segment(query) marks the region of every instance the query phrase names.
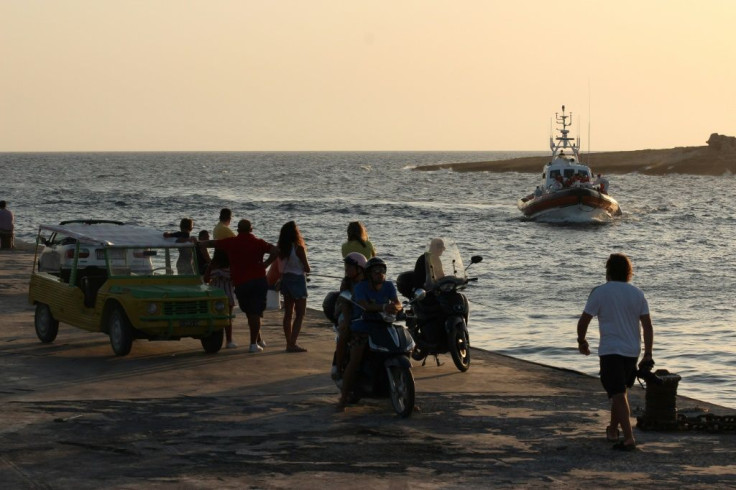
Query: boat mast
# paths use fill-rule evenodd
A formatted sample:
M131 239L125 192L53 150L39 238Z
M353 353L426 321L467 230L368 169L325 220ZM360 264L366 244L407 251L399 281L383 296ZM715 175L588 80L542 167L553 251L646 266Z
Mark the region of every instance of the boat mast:
M556 123L561 126L558 130L561 135L556 137L557 143L550 141L550 146L553 153L553 159L558 156L560 151L567 149L572 150L573 155L578 162L580 161L579 154L580 142L578 136L577 140L569 136L570 129L568 129L572 123L572 113L566 114L565 111L565 107L563 104L562 109L562 115L555 113Z

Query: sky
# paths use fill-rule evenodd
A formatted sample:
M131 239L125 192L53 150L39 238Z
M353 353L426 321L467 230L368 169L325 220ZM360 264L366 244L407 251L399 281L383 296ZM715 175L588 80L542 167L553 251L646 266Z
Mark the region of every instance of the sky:
M736 137L736 2L729 0L514 0L0 0L0 151L548 151L551 122L563 103L573 114L573 136L580 136L584 151L611 151L703 145L712 132Z

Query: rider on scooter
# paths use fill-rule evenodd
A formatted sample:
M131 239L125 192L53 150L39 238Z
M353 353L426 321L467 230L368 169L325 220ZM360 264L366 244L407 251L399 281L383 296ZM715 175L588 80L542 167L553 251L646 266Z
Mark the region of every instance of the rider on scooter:
M343 298L338 297L336 307L336 312L338 319L338 337L335 354L335 363L332 374L333 379L338 379L342 378L343 363L345 354L350 336L350 325L353 320L359 319L362 314L362 310ZM340 287L341 291L349 291L353 294L356 285L365 279L365 269L367 261L363 254L356 252L351 252L344 259L345 276Z
M344 371L341 397L338 403L338 410L344 410L354 383L358 369L362 361L371 329L382 327L385 322L380 313L394 315L399 312L402 308L395 285L390 281L386 280L387 267L384 261L377 256L367 261L365 271L367 279L356 286L353 295L353 301L359 305L363 312L361 318L351 323L350 356L348 364Z

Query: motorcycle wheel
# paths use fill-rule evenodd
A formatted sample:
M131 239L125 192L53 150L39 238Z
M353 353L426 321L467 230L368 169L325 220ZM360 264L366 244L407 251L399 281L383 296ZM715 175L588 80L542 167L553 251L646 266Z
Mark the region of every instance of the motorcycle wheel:
M390 380L389 381L391 390L391 399L393 407L396 412L400 417L405 418L409 417L413 412L415 401L415 383L410 368L394 366L388 367Z
M470 361L470 349L467 331L462 325L456 325L451 331L449 335L448 342L452 358L455 365L462 373L469 369Z

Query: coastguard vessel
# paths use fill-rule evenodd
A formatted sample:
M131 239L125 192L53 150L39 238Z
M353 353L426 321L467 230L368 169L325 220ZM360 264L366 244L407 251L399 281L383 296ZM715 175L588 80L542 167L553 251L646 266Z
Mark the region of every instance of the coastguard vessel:
M580 161L580 140L569 136L572 117L572 113L567 114L563 105L561 114L555 114L559 135L555 137L550 136L551 160L545 164L542 173L542 182L533 192L519 199L517 206L526 218L547 221L580 222L606 221L621 214L620 206L616 200L608 194L608 181L600 176L594 177L589 166Z

